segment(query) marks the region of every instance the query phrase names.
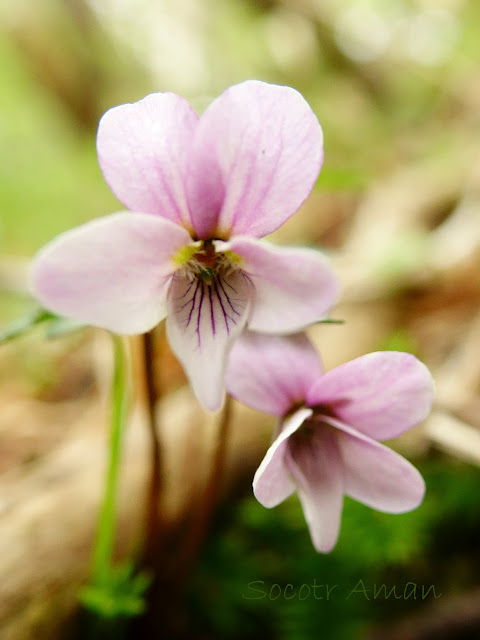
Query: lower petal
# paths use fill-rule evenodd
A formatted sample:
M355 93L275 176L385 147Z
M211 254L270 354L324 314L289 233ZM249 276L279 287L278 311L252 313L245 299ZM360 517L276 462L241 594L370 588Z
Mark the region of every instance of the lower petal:
M81 322L125 334L142 333L151 329L166 316L165 286L176 267L172 258L182 247L191 243L190 235L181 227L172 222L143 213L119 213L92 221L60 235L40 251L34 259L32 267L31 284L33 294L46 308Z
M336 434L328 429L322 429L321 433L315 434L310 438L302 438L298 440L290 440L286 456L287 465L297 486L299 496L310 532L313 544L317 551L328 553L335 546L339 533L343 500L343 475L342 464L338 448Z
M255 287L256 299L249 325L250 330L267 333L292 333L302 329L325 316L337 300L339 292L338 282L323 254L311 249L295 249L278 247L263 241L242 237L237 237L225 244L225 249L232 251L243 259L242 268L249 276Z
M249 279L238 269L225 275L214 275L211 279L175 274L172 280L167 299L168 313L166 326L168 338L172 349L184 368L197 398L206 409L214 411L221 407L225 392L225 371L229 352L235 340L244 329L249 317L254 291Z
M416 468L404 458L392 450L334 419L326 418L330 423L341 431L338 436L338 440L344 471L345 493L356 500L382 512L393 513L402 513L417 508L423 500L425 489L424 480Z
M288 438L299 429L305 420L312 416L312 409L303 408L298 410L282 423L280 433L268 450L254 477L253 488L255 496L262 505L268 508L274 507L281 503L295 491L295 485L285 462L285 455L288 444Z

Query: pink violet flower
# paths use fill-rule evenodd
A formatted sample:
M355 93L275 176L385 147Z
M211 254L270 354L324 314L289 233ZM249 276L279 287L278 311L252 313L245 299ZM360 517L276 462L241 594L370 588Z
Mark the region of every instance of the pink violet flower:
M392 513L401 513L415 509L423 500L425 485L421 475L405 458L376 441L395 437L422 421L429 413L433 399L433 380L427 368L411 354L396 352L376 352L365 355L325 373L315 350L304 334L285 337L267 336L246 331L233 348L227 371L227 388L234 397L254 409L279 416L279 423L275 438L256 472L253 483L254 494L261 504L269 508L276 506L297 490L316 551L329 552L334 546L338 538L344 494L377 510Z
M258 239L280 227L301 206L314 185L323 161L323 136L318 120L302 96L293 89L252 80L229 88L199 117L185 99L172 93L154 93L137 102L112 108L103 115L98 128L97 146L99 162L105 178L113 193L132 212L121 212L89 222L54 239L33 259L32 292L45 307L65 316L122 334L146 333L166 317L167 335L172 349L184 367L198 400L208 409L216 410L223 402L226 360L231 346L246 326L262 332L285 333L297 331L322 317L336 303L338 284L322 254L310 249L280 248Z

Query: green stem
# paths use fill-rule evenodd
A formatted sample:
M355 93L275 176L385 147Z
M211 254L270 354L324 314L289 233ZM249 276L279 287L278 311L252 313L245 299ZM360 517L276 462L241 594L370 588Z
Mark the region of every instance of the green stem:
M119 336L113 335L114 355L114 368L111 393L112 401L110 432L109 457L104 498L99 520L93 555L92 580L93 584L105 584L110 577L115 533L116 505L116 498L124 431L127 403L127 360L122 340Z

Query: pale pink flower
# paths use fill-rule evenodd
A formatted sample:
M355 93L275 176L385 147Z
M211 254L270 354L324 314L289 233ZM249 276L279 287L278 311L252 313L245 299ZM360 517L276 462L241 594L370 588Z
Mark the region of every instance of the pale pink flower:
M406 459L376 441L395 437L422 421L430 411L433 398L433 381L427 368L411 354L395 352L375 352L358 358L324 374L315 349L303 334L281 338L246 332L234 346L227 371L227 388L232 395L250 407L280 417L277 434L254 477L253 485L255 497L266 507L273 508L297 490L314 545L318 551L329 552L336 543L340 526L343 496L347 495L379 511L399 513L414 509L422 502L425 488L421 475Z
M94 221L59 236L41 251L33 263L32 289L44 306L63 315L125 335L147 332L165 318L169 343L184 367L199 400L211 411L220 407L224 396L224 376L228 351L247 324L254 330L277 333L295 332L325 315L337 299L338 285L322 254L313 250L279 248L258 240L281 226L300 207L314 185L323 160L322 131L316 117L300 94L293 89L250 80L227 90L199 117L185 99L172 93L155 93L134 104L121 105L108 111L100 121L97 141L99 162L107 183L121 202L134 213L122 212Z

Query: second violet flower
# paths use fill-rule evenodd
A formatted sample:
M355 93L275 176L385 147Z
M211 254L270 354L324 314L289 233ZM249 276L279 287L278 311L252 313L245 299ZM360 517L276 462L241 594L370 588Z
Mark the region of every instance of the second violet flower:
M310 250L279 248L258 240L281 226L306 200L319 173L323 158L323 136L318 120L302 96L293 89L250 80L227 90L199 117L185 99L171 93L155 93L137 102L110 109L100 121L97 142L99 162L106 180L115 195L132 213L122 212L90 222L57 237L38 254L33 264L32 283L33 293L47 308L76 320L124 334L146 333L165 318L170 345L183 365L199 400L211 411L220 407L224 396L224 378L228 352L246 326L264 333L289 333L302 329L326 314L336 301L339 285L321 253Z
M253 485L255 496L266 508L275 507L297 490L315 549L328 553L335 545L339 532L344 494L378 510L391 513L400 513L417 508L423 499L425 486L421 475L405 458L376 441L396 437L420 422L429 414L433 399L433 380L427 368L411 354L396 352L375 352L360 357L325 373L315 349L303 334L285 337L269 336L246 332L234 346L227 371L227 388L232 395L250 407L279 417L276 436L255 475Z

